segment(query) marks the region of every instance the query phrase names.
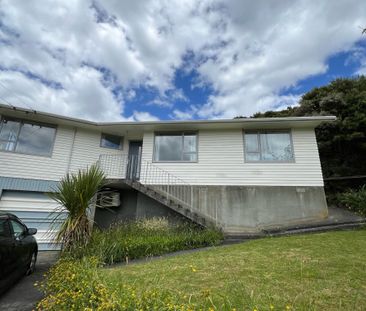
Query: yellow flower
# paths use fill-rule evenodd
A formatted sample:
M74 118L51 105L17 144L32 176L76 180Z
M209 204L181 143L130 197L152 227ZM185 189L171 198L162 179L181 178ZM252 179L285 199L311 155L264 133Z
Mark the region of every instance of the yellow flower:
M274 307L271 303L270 308L272 311L274 308Z
M292 308L288 305L286 305L286 310L290 310Z

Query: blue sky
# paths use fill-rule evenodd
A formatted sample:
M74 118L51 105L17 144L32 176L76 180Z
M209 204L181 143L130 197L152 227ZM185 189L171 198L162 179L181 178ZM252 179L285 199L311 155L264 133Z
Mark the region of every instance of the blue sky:
M296 84L290 87L286 87L279 93L282 95L296 95L300 96L314 88L323 86L338 78L356 77L359 75L358 71L362 65L360 58L354 58L354 51L348 51L344 52L340 52L328 57L324 62L327 68L324 73L311 75L305 78L295 82ZM186 98L185 100L172 98L166 100L178 109L183 110L189 105L196 105L200 106L208 101L209 96L215 92L213 88L208 84L201 87L193 87L196 83L198 75L194 70L187 72L179 68L175 73L174 81L173 82L176 88L182 90ZM133 90L139 95L127 102L126 109L126 114L133 114L133 110L143 110L155 115L161 119L174 119L174 116L170 115L170 107L166 106L158 106L149 104L158 96L157 90L140 88ZM365 40L360 40L355 45L355 49L366 49L366 44ZM282 102L278 102L278 106L282 106ZM192 117L198 119L197 114ZM272 107L277 110L276 104Z
M360 75L359 70L362 66L361 59L357 57L355 58L353 51L348 51L344 52L340 52L327 58L325 62L327 69L325 73L313 75L306 78L297 82L296 86L284 89L283 94L302 94L307 92L316 87L325 86L333 80L339 78L349 78L356 77ZM366 50L366 40L361 40L354 45L356 49Z
M0 4L0 101L3 103L93 120L110 121L122 120L197 119L230 118L240 115L249 116L258 111L275 110L298 104L301 95L313 88L322 86L339 77L351 77L366 73L366 35L362 36L362 27L366 27L366 2L359 0L318 1L308 0L259 1L239 0L225 1L221 0L121 1L82 0L69 2L59 0L52 2L2 0Z

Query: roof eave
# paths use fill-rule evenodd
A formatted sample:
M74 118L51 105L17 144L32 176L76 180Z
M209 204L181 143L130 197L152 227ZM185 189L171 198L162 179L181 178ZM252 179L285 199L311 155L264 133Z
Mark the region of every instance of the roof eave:
M224 127L239 126L252 128L254 126L273 126L277 127L281 125L292 124L292 125L296 124L296 127L314 127L323 122L331 122L336 120L336 116L322 116L300 117L261 118L249 118L227 119L201 120L175 120L153 121L131 122L97 122L49 113L17 107L11 107L1 104L0 105L0 114L3 114L15 117L21 117L23 113L29 118L35 120L40 120L47 122L61 124L78 127L92 128L96 129L101 128L122 127L135 128L150 128L150 129L173 126L174 127L183 127L187 126L194 127Z

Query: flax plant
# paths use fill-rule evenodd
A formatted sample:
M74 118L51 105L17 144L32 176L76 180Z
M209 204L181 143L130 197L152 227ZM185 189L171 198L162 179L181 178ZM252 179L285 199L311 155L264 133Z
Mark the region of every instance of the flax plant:
M96 163L84 170L80 170L76 173L68 173L60 182L55 192L49 194L50 197L56 201L59 205L54 212L51 217L53 228L58 227L56 235L54 237L54 242L62 244L62 250L69 250L76 246L86 245L91 236L91 222L88 217L89 208L94 201L97 193L105 183L105 177L104 173ZM64 218L65 212L67 212L66 218Z

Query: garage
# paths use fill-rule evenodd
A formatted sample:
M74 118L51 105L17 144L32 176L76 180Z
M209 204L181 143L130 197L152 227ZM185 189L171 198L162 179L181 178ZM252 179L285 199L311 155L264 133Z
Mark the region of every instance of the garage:
M51 250L60 249L59 245L52 243L52 236L59 225L60 224L52 224L52 220L57 204L56 202L48 197L46 193L42 192L25 191L3 190L0 199L0 211L5 212L9 212L18 216L28 227L37 228L37 233L35 236L38 242L39 250Z

